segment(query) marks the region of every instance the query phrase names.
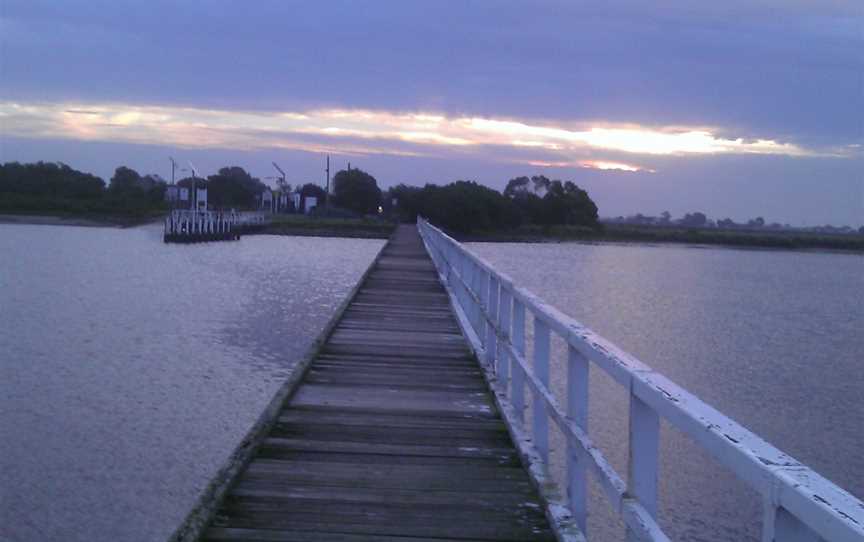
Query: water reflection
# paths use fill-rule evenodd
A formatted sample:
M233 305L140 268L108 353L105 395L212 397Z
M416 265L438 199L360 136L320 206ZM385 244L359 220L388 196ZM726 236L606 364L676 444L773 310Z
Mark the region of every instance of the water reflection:
M42 226L0 225L0 478L0 540L164 540L180 522L208 481L261 411L293 365L299 359L382 245L381 241L276 237L246 237L240 242L193 245L162 245L160 226L129 230Z

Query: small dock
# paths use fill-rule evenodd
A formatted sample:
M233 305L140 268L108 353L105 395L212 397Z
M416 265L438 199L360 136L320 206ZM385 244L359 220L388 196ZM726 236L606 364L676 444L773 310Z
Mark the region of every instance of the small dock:
M163 242L168 243L195 243L216 241L239 240L242 234L260 231L269 220L265 213L255 212L209 211L180 210L174 209L165 217L163 225Z
M416 542L450 540L555 540L542 503L522 463L477 362L467 346L435 268L414 226L402 226L396 231L259 446L248 466L235 478L201 538L210 541L369 541Z

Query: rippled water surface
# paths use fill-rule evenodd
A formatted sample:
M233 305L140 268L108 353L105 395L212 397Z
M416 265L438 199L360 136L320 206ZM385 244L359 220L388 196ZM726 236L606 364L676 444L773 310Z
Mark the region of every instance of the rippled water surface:
M125 229L0 225L0 539L20 541L63 540L76 541L165 540L185 516L199 494L266 405L295 362L300 359L382 245L382 241L258 236L245 237L241 241L190 245L163 245L160 226Z
M860 498L864 495L864 257L846 254L763 251L671 246L558 244L477 244L470 247L513 279L631 353L742 424ZM689 440L664 425L661 436L661 524L675 540L733 541L758 539L761 513L758 497ZM627 441L627 395L616 383L592 366L589 431L619 471L626 477ZM589 535L598 540L618 539L622 531L595 486L590 505ZM561 395L566 377L563 344L557 344L552 383ZM562 441L558 435L556 460L561 461Z

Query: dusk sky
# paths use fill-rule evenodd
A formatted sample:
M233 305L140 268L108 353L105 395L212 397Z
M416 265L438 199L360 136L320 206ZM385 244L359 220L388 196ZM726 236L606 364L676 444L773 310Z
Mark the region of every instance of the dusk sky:
M108 179L119 164L170 178L170 155L207 175L226 165L240 165L261 178L276 175L270 161L281 164L291 183L324 182L324 153L331 153L334 171L350 163L373 174L382 186L472 179L500 190L514 176L539 174L572 181L587 189L604 215L703 212L712 217L744 220L755 217L798 225L864 225L864 1L601 2L419 1L370 2L88 1L0 0L0 161L60 161Z

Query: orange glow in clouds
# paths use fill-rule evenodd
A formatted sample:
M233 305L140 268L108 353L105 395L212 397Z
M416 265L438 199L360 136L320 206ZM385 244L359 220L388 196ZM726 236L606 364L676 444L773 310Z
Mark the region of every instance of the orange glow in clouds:
M617 170L629 172L645 171L654 172L654 170L646 169L637 166L616 162L604 161L586 160L578 162L580 166L585 168L603 170Z
M496 157L507 156L506 161L549 167L574 167L632 172L653 171L646 167L603 157L604 153L629 154L636 156L689 156L727 154L760 154L794 156L843 156L844 152L807 149L794 144L765 139L750 140L721 138L704 128L672 127L663 128L598 123L574 127L509 120L471 117L451 117L435 114L343 109L323 109L304 111L237 111L165 106L143 106L124 104L27 104L0 101L0 118L5 135L35 138L39 137L204 148L221 148L247 150L280 148L318 152L326 151L347 154L383 154L403 156L442 156L448 148Z

